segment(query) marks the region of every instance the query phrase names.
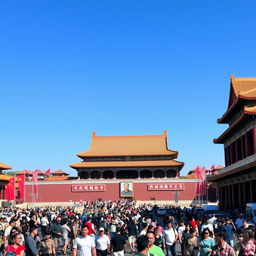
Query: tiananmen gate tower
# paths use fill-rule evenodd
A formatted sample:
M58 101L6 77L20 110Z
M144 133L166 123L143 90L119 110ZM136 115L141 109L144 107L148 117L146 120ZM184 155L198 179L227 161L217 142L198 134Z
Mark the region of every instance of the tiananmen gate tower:
M69 165L77 171L78 175L77 179L66 178L62 180L57 180L47 179L38 182L37 194L36 202L50 202L87 201L93 201L98 199L107 200L119 200L122 198L131 198L135 200L144 202L153 201L161 201L170 203L191 204L196 196L196 189L197 179L180 178L180 172L185 163L176 160L178 152L168 148L166 130L160 135L128 136L97 136L95 132L92 135L90 150L77 154L83 161ZM33 202L32 194L33 182L26 181L26 185L25 202Z
M126 179L149 178L173 178L178 177L184 163L176 160L179 152L168 149L167 142L167 135L165 130L162 135L134 136L96 136L95 132L93 132L90 150L76 155L84 160L79 163L69 165L78 171L78 174L81 179L98 179L102 178L107 179Z

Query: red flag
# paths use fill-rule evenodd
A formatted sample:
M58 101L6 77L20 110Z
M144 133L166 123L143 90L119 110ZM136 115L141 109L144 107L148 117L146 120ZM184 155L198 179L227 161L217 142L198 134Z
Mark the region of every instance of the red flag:
M198 165L195 170L196 175L198 180L197 182L196 191L196 195L200 195L201 188L201 184L199 180L201 175L200 168Z
M15 177L12 177L9 181L9 201L14 200L15 200Z
M197 179L199 179L201 175L200 168L198 165L195 170L196 176L197 174Z
M196 189L196 196L200 195L201 193L201 182L197 182Z
M206 177L205 170L206 172L205 168L202 168L201 171L201 180L202 178L201 187L201 194L204 195L206 194L206 184L205 179Z
M50 173L50 167L45 173L45 175L49 175Z
M34 195L36 195L38 191L38 186L37 188L38 184L38 178L37 171L39 170L36 169L32 174L32 178L34 183L33 186L33 191Z
M24 200L25 198L25 193L24 195L25 187L25 176L24 174L19 176L18 177L18 183L20 195L20 198L18 199Z
M210 167L210 171L213 171L215 168L214 164Z
M6 184L5 187L5 199L8 201L10 201L10 194L9 191L10 193L9 184Z

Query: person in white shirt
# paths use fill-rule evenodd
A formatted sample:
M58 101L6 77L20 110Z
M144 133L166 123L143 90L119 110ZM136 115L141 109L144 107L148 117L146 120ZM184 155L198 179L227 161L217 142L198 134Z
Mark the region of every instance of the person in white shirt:
M44 237L48 230L49 222L47 217L45 213L42 214L41 223L41 228L42 236Z
M210 232L211 231L214 237L214 232L213 223L212 225L210 220L206 220L208 221L205 221L203 225L201 227L201 234L205 228L209 228Z
M87 225L84 225L82 228L82 236L77 237L73 242L73 249L72 256L96 256L95 242L93 238L87 234L89 230Z
M167 256L176 256L175 244L178 239L178 235L177 231L173 228L172 223L173 222L168 222L167 227L167 228L164 232L165 243L166 245L166 250Z
M110 244L110 240L108 236L104 234L104 229L102 226L99 230L99 235L97 235L95 239L96 245L96 250L97 256L107 256L108 250L109 252Z
M4 236L4 240L5 248L8 244L8 242L10 234L12 228L16 226L16 222L14 220L10 220L9 222L9 226L5 229Z
M181 220L180 222L180 226L178 228L179 242L182 243L182 234L185 230L185 224L184 220Z
M214 213L213 215L209 220L211 224L212 224L215 228L217 223L217 219Z
M139 236L146 235L148 227L148 224L146 223L142 223L142 228L139 234Z

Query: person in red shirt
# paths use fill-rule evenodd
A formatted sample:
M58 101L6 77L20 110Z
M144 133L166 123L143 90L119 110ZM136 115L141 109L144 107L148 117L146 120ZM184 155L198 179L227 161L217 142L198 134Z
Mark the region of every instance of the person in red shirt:
M94 224L92 223L92 219L90 218L88 218L86 223L85 224L88 228L88 235L92 237L93 237L94 240L95 237L95 233Z
M197 224L194 218L193 217L192 215L191 218L188 223L189 223L189 224L192 228L192 229L196 231L198 235L198 229Z
M5 248L5 252L4 256L6 256L7 252L16 252L14 253L18 256L24 256L25 254L24 255L25 248L22 244L21 246L22 235L20 233L16 233L12 235L10 239L10 244Z

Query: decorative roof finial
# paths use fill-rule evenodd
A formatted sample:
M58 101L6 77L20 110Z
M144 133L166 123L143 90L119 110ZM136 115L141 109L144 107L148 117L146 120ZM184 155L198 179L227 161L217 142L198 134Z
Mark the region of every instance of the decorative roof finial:
M235 78L234 74L231 74L230 76L230 80L234 79Z
M92 133L92 137L96 137L96 132L94 130Z

